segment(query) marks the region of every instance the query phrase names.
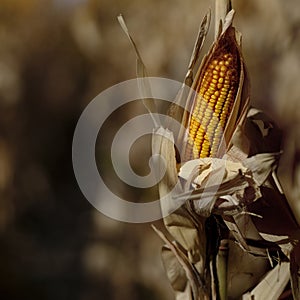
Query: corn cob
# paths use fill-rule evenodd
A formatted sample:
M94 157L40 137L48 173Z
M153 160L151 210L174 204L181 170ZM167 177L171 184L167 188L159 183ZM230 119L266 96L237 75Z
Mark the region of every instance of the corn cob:
M230 27L218 41L203 68L200 72L199 79L196 88L197 95L194 100L193 106L188 128L188 136L185 154L185 160L200 158L217 156L218 149L238 90L241 65L238 49Z

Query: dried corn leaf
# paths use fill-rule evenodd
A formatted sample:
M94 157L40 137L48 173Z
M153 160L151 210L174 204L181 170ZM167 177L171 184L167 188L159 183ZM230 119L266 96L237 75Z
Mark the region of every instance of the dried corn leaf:
M200 52L202 49L205 39L206 35L207 35L210 23L211 17L211 12L209 9L209 11L205 16L202 21L200 25L196 40L192 54L188 67L188 70L184 81L187 86L191 86L193 82L194 73L194 69L197 64L199 60Z
M282 135L281 131L272 119L265 114L261 111L253 108L251 108L248 113L243 132L243 136L241 137L239 142L249 141L249 148L248 155L252 156L259 153L281 152L281 147Z
M250 157L246 159L243 161L243 165L248 168L252 172L253 176L253 180L260 186L264 184L271 173L273 173L277 168L280 155L280 153L261 153L263 154L258 154Z
M229 240L228 266L227 279L227 291L229 299L239 299L241 295L255 286L261 279L265 273L269 268L268 260L264 258L259 256L255 256L242 249L238 244L231 240Z
M262 299L267 300L271 300L278 299L284 290L289 280L289 263L285 262L277 265L274 269L270 270L264 278L252 291L248 293L243 295L243 300L258 300Z
M168 246L164 246L162 249L162 258L165 270L171 284L174 290L180 292L184 292L186 288L188 282L186 274L183 268L178 261L178 260L172 251Z
M228 265L228 259L229 241L226 239L222 239L220 242L220 247L219 245L218 253L216 259L217 276L218 280L217 280L219 287L220 300L227 300L227 289L228 281L227 283Z
M174 140L173 133L167 129L160 127L155 130L152 136L152 152L155 156L157 154L165 160L159 164L159 169L165 168L166 170L165 176L163 178L161 184L159 184L159 192L162 197L166 196L176 185L178 180L177 175L177 171L176 162L173 157L173 154L175 157Z
M210 299L208 298L204 283L198 274L194 266L189 260L188 258L182 250L168 239L165 235L154 226L152 224L152 227L155 231L166 244L174 254L178 261L185 271L186 272L186 276L190 284L193 296L192 300L208 299L206 300Z
M225 22L225 17L226 19L227 12L231 11L231 1L229 0L223 1L225 0L216 0L215 3L215 40L219 36Z
M140 90L144 105L151 115L154 116L151 114L157 112L157 109L155 103L153 99L149 99L143 98L143 94L144 95L151 95L151 89L150 84L147 79L148 75L147 74L146 68L134 40L129 32L128 28L122 15L119 15L117 18L122 29L128 38L133 48L136 55L136 59L137 77L146 78L145 80L139 81L138 82ZM154 118L154 122L157 126L159 123Z
M211 12L210 10L205 16L202 21L200 25L198 33L192 54L189 63L187 72L185 76L184 83L182 87L179 91L174 102L170 106L167 113L170 117L176 121L181 122L183 121L183 116L184 116L182 107L184 107L186 102L186 98L188 97L187 91L185 87L191 87L193 83L194 79L195 68L199 61L200 52L202 49L205 39L207 35L210 23L211 17ZM167 124L167 128L171 130L178 139L178 134L176 124L175 126L173 121Z

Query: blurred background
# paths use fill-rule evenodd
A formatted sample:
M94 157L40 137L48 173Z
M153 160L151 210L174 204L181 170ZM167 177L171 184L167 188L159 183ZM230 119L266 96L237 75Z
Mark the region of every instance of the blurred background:
M100 92L117 83L135 77L135 54L117 22L116 18L119 13L123 14L143 56L149 75L169 78L181 81L184 76L200 21L209 7L214 7L213 0L161 1L139 0L0 0L0 225L0 293L2 299L58 299L86 300L107 299L173 299L171 288L166 279L160 259L161 242L151 229L149 224L126 224L109 219L92 207L79 190L72 169L71 152L72 138L76 123L85 106ZM240 1L236 0L232 2L237 12L234 23L242 33L244 54L250 74L252 86L252 104L266 111L282 127L284 152L280 166L280 177L296 216L300 221L300 83L300 2L296 0L266 0ZM122 183L111 179L110 184L115 185L126 200L144 201L148 194L126 189ZM117 111L118 118L108 120L105 131L108 140L119 122L128 119L132 111ZM146 161L143 156L150 151L139 142L136 152L142 164ZM99 157L104 156L109 147L104 145L98 149ZM130 107L136 112L143 111L142 107ZM213 37L211 31L206 49ZM143 166L136 165L137 169L143 170Z

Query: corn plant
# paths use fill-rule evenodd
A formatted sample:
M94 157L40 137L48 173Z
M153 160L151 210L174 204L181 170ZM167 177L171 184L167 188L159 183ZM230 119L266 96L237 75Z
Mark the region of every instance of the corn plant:
M209 51L199 64L201 50L210 25L210 11L206 14L201 24L184 83L192 88L195 93L185 94L182 89L167 113L184 126L177 132L171 122L167 128L158 127L153 134L152 143L154 151L165 158L167 171L158 185L165 226L168 232L164 233L153 227L165 243L162 249L162 260L177 300L184 299L190 300L213 299L273 300L285 295L292 294L294 299L300 299L300 229L289 206L276 174L279 158L281 153L280 142L281 136L280 131L274 122L262 112L250 106L250 91L249 78L241 49L241 35L233 25L234 13L229 0L216 0L215 15L215 40ZM137 56L139 76L146 76L145 67L121 16L119 21L134 46ZM149 100L144 101L150 112L155 111L155 105ZM173 212L171 205L172 201L183 204ZM179 146L175 150L174 143Z

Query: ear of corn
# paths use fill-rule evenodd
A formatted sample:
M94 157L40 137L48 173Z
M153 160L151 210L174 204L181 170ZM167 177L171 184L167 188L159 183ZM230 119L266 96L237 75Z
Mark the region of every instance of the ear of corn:
M215 44L210 53L201 67L194 88L197 94L192 100L192 110L188 124L188 132L184 154L184 160L208 157L217 157L220 145L224 135L228 121L233 110L234 103L243 80L243 70L242 61L238 46L235 37L235 30L231 25L220 37Z

